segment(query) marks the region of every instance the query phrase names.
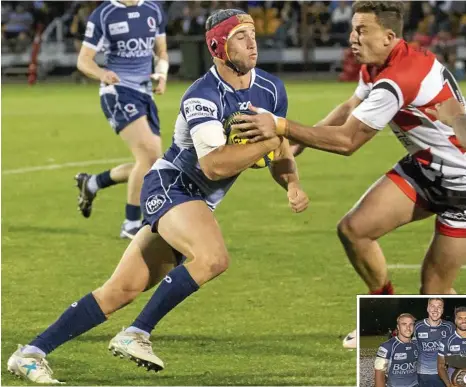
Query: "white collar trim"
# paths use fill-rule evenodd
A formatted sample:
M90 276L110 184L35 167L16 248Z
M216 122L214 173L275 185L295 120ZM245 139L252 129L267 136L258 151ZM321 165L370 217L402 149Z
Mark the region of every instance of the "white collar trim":
M224 86L226 90L230 92L234 92L234 90L227 84L221 79L216 69L215 65L213 66L212 66L210 70L216 79Z
M110 0L111 3L115 6L121 8L127 8L127 6L126 5L121 3L120 1L116 0ZM139 0L139 3L138 1L137 6L139 6L143 4L145 0Z

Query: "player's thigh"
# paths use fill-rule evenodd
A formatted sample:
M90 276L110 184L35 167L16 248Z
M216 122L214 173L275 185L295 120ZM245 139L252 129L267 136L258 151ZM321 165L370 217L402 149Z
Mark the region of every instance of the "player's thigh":
M146 174L142 188L140 200L145 222L150 225L153 232L157 232L176 250L189 259L203 262L214 265L217 272L222 272L220 265L225 269L228 263L228 255L220 229L212 211L208 206L199 188L184 172L172 169L152 169Z
M176 264L176 258L172 249L160 235L152 232L149 226L144 226L137 234L125 251L119 263L111 277L104 286L115 290L133 292L139 293L159 282Z
M133 121L120 131L120 136L126 143L136 159L149 159L153 162L162 155L162 144L160 136L153 133L149 125L148 118L144 115Z
M344 217L339 224L339 232L357 238L365 238L376 239L397 228L413 221L423 219L433 214L420 206L400 188L399 183L395 183L391 178L384 176L371 186L355 205Z
M157 230L164 239L173 247L191 260L202 260L209 264L213 264L228 265L228 254L220 228L212 212L204 201L198 200L181 203L173 208L162 216L158 222Z
M444 224L437 220L437 225L435 233L428 250L424 259L422 270L422 283L424 292L433 293L449 293L455 280L460 272L462 266L466 264L466 222L461 222L465 225L457 229L448 228L444 229Z

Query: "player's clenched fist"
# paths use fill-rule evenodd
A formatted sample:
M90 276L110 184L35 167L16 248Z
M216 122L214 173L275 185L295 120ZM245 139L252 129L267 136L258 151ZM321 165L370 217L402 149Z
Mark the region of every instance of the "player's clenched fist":
M112 85L120 82L120 79L116 73L112 71L106 70L103 74L100 80L104 83L108 85Z
M299 213L307 209L309 201L307 194L298 186L294 186L288 187L287 197L288 195L289 204L293 212Z

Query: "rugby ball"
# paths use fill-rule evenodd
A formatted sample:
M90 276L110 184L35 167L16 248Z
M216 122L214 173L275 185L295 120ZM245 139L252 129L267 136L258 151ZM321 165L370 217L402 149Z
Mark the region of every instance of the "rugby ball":
M248 139L238 137L240 130L232 130L231 127L234 124L239 124L244 122L240 121L235 118L241 114L255 114L254 112L248 111L237 111L229 116L224 122L224 128L228 136L227 144L246 144L248 141ZM269 167L274 158L274 152L272 151L259 160L250 167L256 169L264 168L265 167Z

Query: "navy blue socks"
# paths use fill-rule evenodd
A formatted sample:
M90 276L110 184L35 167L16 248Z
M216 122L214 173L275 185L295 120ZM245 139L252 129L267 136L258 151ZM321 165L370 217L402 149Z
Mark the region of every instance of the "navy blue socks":
M194 292L198 290L199 286L193 279L184 265L179 265L168 273L140 314L136 319L131 326L150 334L156 325L166 314ZM131 327L127 329L131 332Z
M90 293L80 300L74 303L50 326L30 343L29 346L36 347L43 351L46 354L52 352L53 350L67 341L82 334L106 321L105 315L98 304L93 295Z

